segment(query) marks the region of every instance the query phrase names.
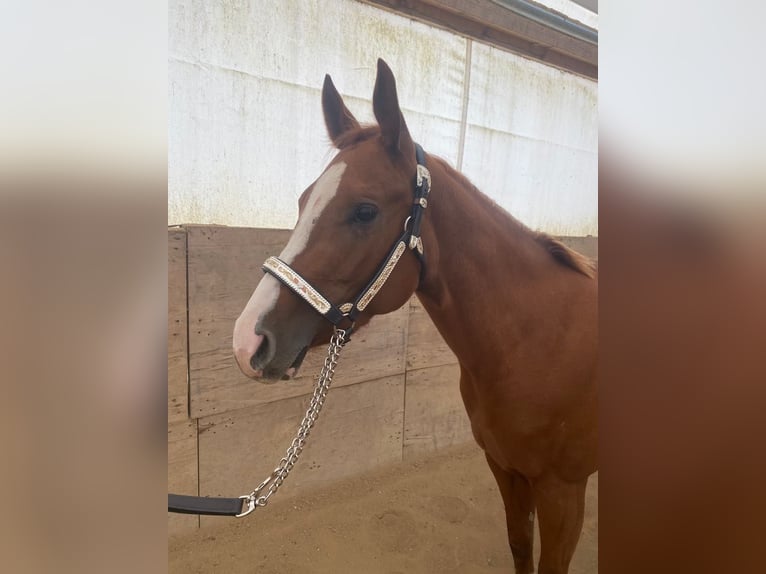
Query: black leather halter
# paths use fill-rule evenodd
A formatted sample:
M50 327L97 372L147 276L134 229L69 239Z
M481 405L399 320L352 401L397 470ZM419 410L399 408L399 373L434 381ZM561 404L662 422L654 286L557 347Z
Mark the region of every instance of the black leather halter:
M372 278L353 302L335 306L320 293L307 281L288 265L276 257L271 257L263 264L263 270L271 274L293 291L338 328L344 320L350 321L350 326L345 328L347 340L353 330L355 320L380 290L390 275L404 251L408 248L414 252L421 264L420 277L422 281L425 270L425 259L420 231L423 215L427 207L431 181L430 174L425 165L425 155L420 145L415 143L417 167L414 188L414 200L410 214L405 221L403 233L396 241ZM235 516L239 517L247 515L255 509L256 505L253 496L242 496L237 498L205 497L168 494L168 512L204 515Z
M425 165L425 154L420 144L415 144L417 168L414 185L414 199L410 214L405 221L402 235L397 239L372 278L353 301L338 305L334 304L320 293L314 286L286 263L277 257L271 257L262 265L263 271L272 275L305 301L316 311L338 328L345 320L350 326L346 328L347 336L351 334L356 318L369 304L385 283L407 247L414 252L421 264L420 279L422 280L425 270L425 258L420 229L424 213L427 207L431 181L430 174Z

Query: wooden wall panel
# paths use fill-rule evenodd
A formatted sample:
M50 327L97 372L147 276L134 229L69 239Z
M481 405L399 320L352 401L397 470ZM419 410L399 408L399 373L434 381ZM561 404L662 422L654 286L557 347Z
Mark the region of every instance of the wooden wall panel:
M324 359L324 348L309 352L298 379L265 386L241 375L230 352L233 323L262 276L260 265L269 255L279 253L289 237L289 231L200 226L168 230L168 481L171 492L232 496L246 493L262 479L283 455L305 411L314 380ZM473 440L459 390L459 368L455 359L415 295L401 310L376 319L354 336L353 342L344 350L327 405L302 458L279 498L406 458L424 457L448 446ZM563 238L564 243L596 260L598 256L598 238ZM198 526L198 517L169 514L168 528L171 533ZM187 265L188 269L188 335L187 330ZM226 519L204 518L207 523Z
M197 421L190 420L168 424L168 491L172 493L194 495L198 494L198 480ZM184 531L198 527L199 521L198 516L168 513L168 532L172 534Z
M188 226L189 308L190 388L190 416L197 417L244 406L236 399L252 391L253 383L239 372L232 354L232 334L234 323L262 276L261 265L268 256L279 253L289 238L289 230L269 230L207 226Z
M404 374L358 384L331 389L324 408L301 458L277 496L281 499L300 492L401 460L402 452L402 431L404 412ZM268 475L283 455L293 438L307 407L309 396L296 397L204 418L199 420L200 470L200 492L204 495L236 496L246 494ZM222 520L203 516L202 525Z
M370 323L352 335L352 342L344 348L336 374L337 386L342 386L377 379L388 376L402 374L405 369L405 354L408 311L407 306L386 315L373 317ZM322 347L313 350L308 353L296 382L302 385L309 391L323 364L326 356L326 349ZM296 392L286 396L297 396Z
M585 237L561 237L559 238L565 245L594 260L598 260L598 237L590 236Z
M411 370L458 363L454 354L444 341L417 297L413 296L410 301L409 306L410 315L409 319L407 353L407 369Z
M236 228L217 226L187 226L188 241L190 348L193 364L194 358L221 351L230 354L232 333L234 322L250 297L262 276L261 265L268 256L278 254L287 242L290 232L286 230ZM209 367L218 368L219 364L211 363Z
M403 456L404 460L421 457L435 452L443 448L473 440L468 417L465 411L459 389L459 365L446 365L407 372Z
M251 380L241 374L234 360L231 348L234 323L262 276L261 264L270 255L281 251L290 233L283 230L263 230L217 227L192 227L188 229L189 269L190 373L191 417L202 417L310 393L316 376L324 360L325 348L317 348L308 354L297 379L272 385L265 385ZM353 343L345 349L337 373L338 387L404 372L404 363L407 310L403 309L377 318L355 335Z
M188 410L188 374L187 351L187 329L186 268L186 232L182 229L171 229L168 233L168 337L167 345L168 359L168 422L186 421Z

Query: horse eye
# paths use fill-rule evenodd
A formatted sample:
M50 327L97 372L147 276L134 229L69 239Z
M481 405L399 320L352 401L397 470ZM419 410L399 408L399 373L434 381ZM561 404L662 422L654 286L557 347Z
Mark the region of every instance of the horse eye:
M361 204L356 207L353 217L353 221L359 223L369 223L374 220L378 213L378 208L371 204Z

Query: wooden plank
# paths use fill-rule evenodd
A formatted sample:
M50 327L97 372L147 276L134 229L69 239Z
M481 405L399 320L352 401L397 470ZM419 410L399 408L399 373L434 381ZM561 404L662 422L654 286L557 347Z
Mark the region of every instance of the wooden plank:
M173 493L194 495L198 494L197 429L197 421L188 420L168 424L168 491ZM174 514L168 513L168 533L172 534L187 531L198 527L199 521L197 516Z
M404 460L416 458L433 453L441 449L473 440L469 420L464 407L459 389L459 365L446 365L407 372L403 456Z
M445 342L431 320L423 306L416 297L412 297L409 306L409 319L407 353L407 369L411 370L457 363L457 358Z
M287 242L290 234L288 230L257 229L216 226L187 226L189 293L190 351L195 354L218 350L225 344L230 352L231 332L235 321L263 275L260 267L267 257L279 253ZM224 341L215 335L228 333L228 340Z
M598 46L573 37L518 15L505 8L484 0L413 0L405 2L401 0L364 0L374 5L427 22L431 24L563 69L594 79L598 77Z
M186 421L188 415L188 373L187 350L187 304L186 281L186 232L182 229L169 229L168 234L168 317L167 342L168 364L168 422Z
M384 465L401 460L404 390L404 374L331 390L320 418L311 433L311 437L299 461L277 496L281 499ZM200 490L203 495L218 496L235 496L247 493L268 475L281 458L292 440L308 405L308 397L295 397L224 414L200 418ZM226 519L202 517L202 526Z
M558 239L567 246L592 259L598 260L598 237L590 236L584 237L559 237Z
M341 386L377 379L393 375L403 374L405 369L405 347L407 331L408 311L406 306L389 314L375 317L368 324L353 335L352 342L345 347L336 374L336 383ZM308 353L296 382L312 385L326 357L326 348L317 348Z
M250 297L262 274L260 266L269 255L280 252L289 237L289 231L191 226L188 230L189 271L190 373L191 417L203 417L310 393L316 376L324 360L325 348L309 351L297 379L266 386L253 381L240 374L231 351L234 322ZM353 342L346 347L336 374L336 386L348 385L404 372L407 308L374 319L369 325L355 334Z

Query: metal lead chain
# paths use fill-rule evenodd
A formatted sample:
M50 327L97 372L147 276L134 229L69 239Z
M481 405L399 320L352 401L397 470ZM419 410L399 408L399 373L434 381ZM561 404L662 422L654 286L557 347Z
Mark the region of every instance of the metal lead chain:
M310 403L293 441L278 465L266 479L248 495L240 497L249 504L247 510L237 516L245 516L259 506L266 506L270 497L276 492L285 480L294 466L305 445L311 430L315 423L323 406L332 381L341 351L346 342L347 331L336 328L331 338L323 367L316 382Z

